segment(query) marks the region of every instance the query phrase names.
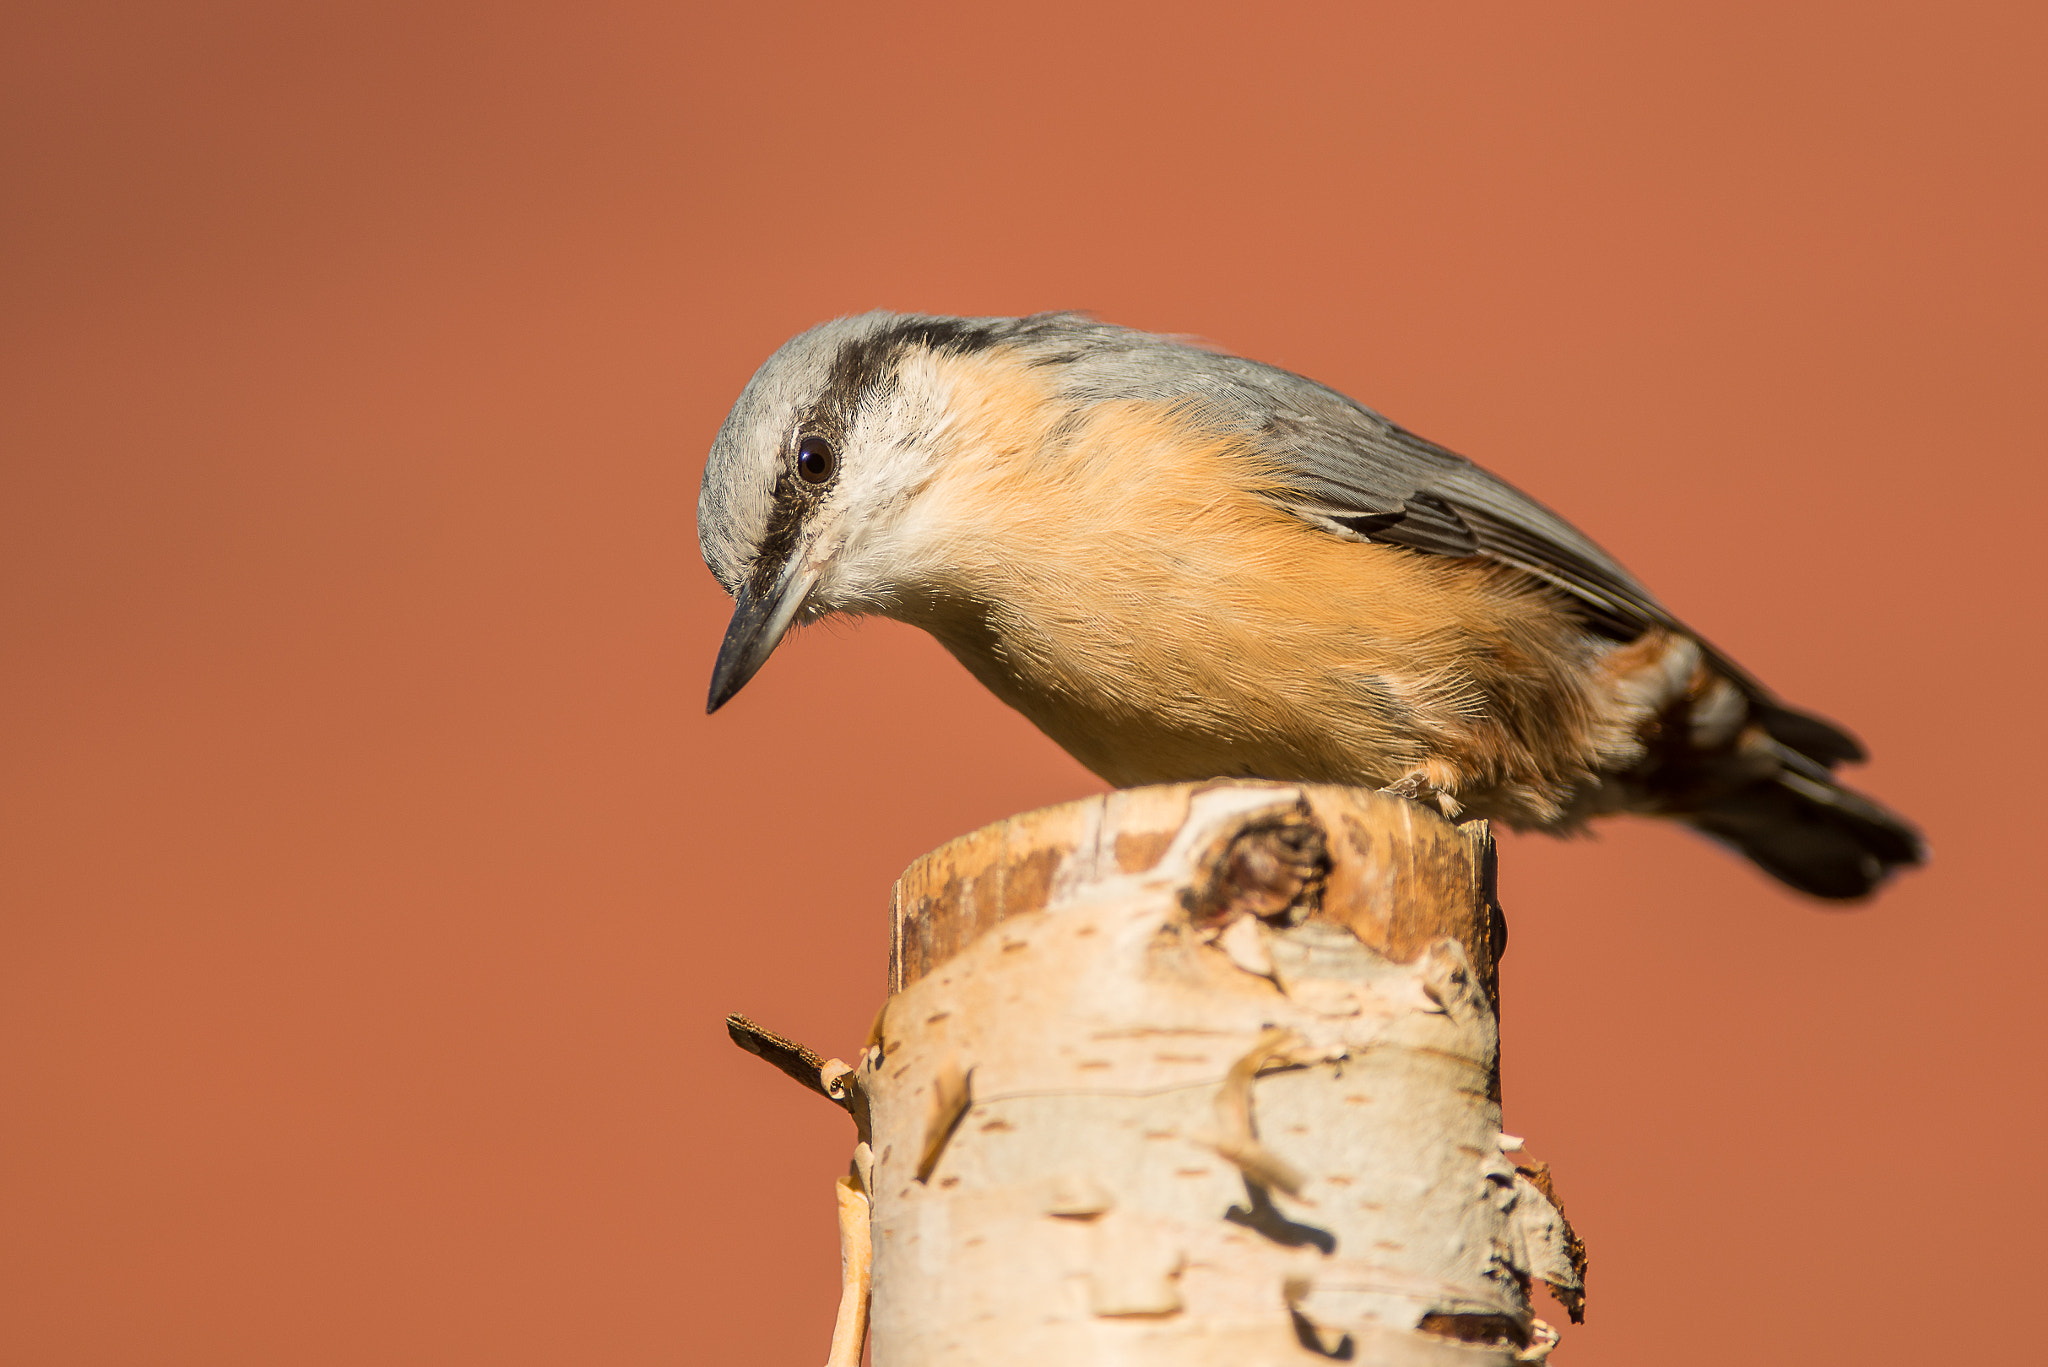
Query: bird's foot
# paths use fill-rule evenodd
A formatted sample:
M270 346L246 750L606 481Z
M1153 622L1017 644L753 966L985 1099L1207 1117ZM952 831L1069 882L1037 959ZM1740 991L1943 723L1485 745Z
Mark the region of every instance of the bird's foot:
M1447 819L1456 820L1464 807L1450 792L1438 787L1425 769L1415 769L1378 791L1435 808Z

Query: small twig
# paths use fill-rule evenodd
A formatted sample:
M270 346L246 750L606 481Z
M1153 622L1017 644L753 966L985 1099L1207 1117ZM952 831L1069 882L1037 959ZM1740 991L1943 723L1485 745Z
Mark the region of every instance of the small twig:
M852 1104L842 1088L832 1087L822 1074L828 1062L808 1047L767 1030L740 1014L734 1013L726 1017L728 1033L733 1042L744 1050L766 1061L802 1085L847 1110L852 1111Z

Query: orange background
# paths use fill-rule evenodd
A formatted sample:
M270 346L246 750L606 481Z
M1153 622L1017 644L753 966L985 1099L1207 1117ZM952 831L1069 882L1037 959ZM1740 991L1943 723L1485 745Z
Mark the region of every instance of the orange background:
M844 1118L725 1042L732 1008L835 1053L855 1050L882 991L886 889L901 865L954 833L1097 785L921 636L883 623L804 633L718 718L701 701L728 605L696 556L693 501L704 452L731 399L773 345L814 320L872 306L991 314L1077 306L1305 370L1485 463L1568 513L1700 628L1796 701L1850 723L1878 757L1857 781L1926 823L1938 862L1863 912L1819 912L1681 831L1621 822L1591 841L1508 840L1504 852L1507 1123L1549 1161L1592 1252L1591 1323L1566 1335L1566 1365L1956 1361L2030 1342L2040 1221L2042 905L2030 810L2043 764L2043 30L2037 6L1430 6L762 5L431 3L98 5L15 3L0 68L0 342L0 1359L16 1364L805 1363L821 1360L837 1293L831 1186L852 1141Z

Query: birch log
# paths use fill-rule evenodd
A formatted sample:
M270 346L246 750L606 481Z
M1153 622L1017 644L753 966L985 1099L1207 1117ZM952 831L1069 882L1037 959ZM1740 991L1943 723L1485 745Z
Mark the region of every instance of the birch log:
M958 839L914 864L898 883L892 917L891 995L856 1066L828 1062L750 1026L733 1037L852 1111L860 1131L853 1171L871 1227L873 1360L877 1367L1091 1364L1502 1364L1543 1361L1558 1338L1531 1310L1531 1285L1549 1282L1577 1319L1584 1255L1549 1193L1548 1177L1500 1127L1496 971L1506 932L1492 893L1492 843L1482 824L1456 827L1407 800L1361 790L1238 782L1128 790L1011 819Z

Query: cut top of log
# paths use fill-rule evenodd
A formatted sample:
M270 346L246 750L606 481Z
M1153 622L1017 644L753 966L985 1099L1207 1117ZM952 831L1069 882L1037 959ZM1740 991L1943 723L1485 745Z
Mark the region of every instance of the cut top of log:
M1507 932L1496 898L1494 845L1486 822L1454 825L1407 799L1357 788L1230 781L1227 786L1300 794L1300 813L1249 832L1219 856L1229 864L1209 887L1244 906L1207 910L1219 921L1237 910L1340 924L1390 961L1408 963L1439 937L1462 944L1497 1012L1499 963ZM1222 781L1118 791L1011 817L949 842L913 863L896 883L891 912L890 990L892 995L919 981L1006 919L1043 910L1070 889L1120 874L1139 875L1156 868L1186 823L1194 795L1225 785Z

